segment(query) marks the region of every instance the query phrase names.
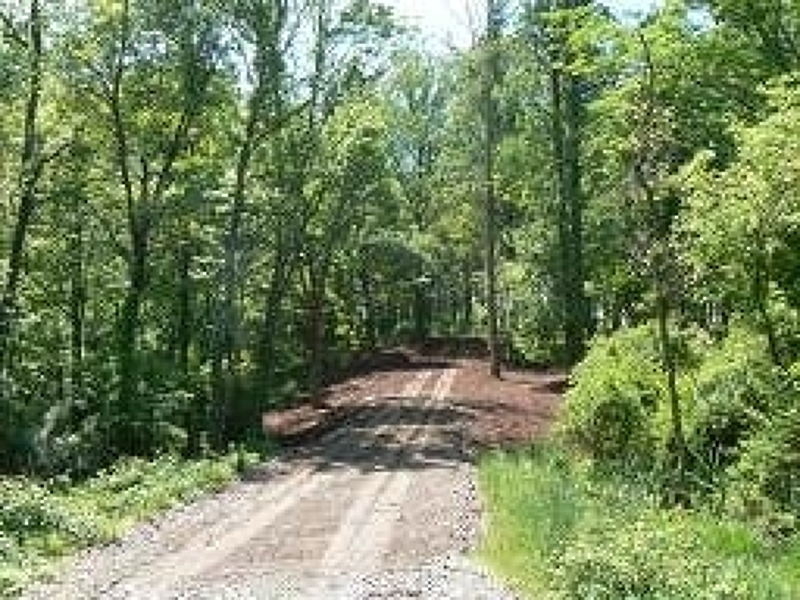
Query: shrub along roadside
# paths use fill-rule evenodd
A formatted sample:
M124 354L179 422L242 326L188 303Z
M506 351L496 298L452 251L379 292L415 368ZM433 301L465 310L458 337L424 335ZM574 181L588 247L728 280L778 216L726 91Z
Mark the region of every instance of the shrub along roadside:
M125 459L87 480L77 483L59 480L45 482L22 478L0 478L0 597L11 595L33 580L46 576L60 558L87 546L114 540L136 523L162 511L195 498L207 492L220 489L233 480L242 466L257 459L255 454L232 453L227 455L197 460L187 460L166 456L150 461L139 459Z
M795 449L800 438L800 363L788 370L772 364L762 337L744 327L733 328L725 339L713 342L697 331L683 331L679 337L679 393L688 453L688 488L693 503L721 503L747 517L764 517L764 511L774 511L786 525L785 515L800 521L800 459ZM664 388L665 379L658 362L655 332L651 326L620 330L609 337L597 337L583 362L574 369L556 429L560 440L586 454L607 470L636 469L667 491L673 483L669 455L673 440Z
M647 324L595 339L584 361L574 370L560 415L553 448L522 455L497 455L487 458L480 469L493 523L484 551L488 559L539 598L746 599L800 598L800 362L787 369L771 360L762 336L741 324L734 325L723 339L714 341L700 331L684 330L676 337L679 397L688 452L685 508L672 510L669 493L674 483L670 454L673 443L654 328Z
M715 515L703 509L662 511L649 485L628 475L624 478L600 474L590 461L580 460L561 449L547 448L516 454L493 454L483 458L480 467L481 485L489 511L490 527L481 549L482 557L532 598L543 599L706 599L787 599L800 597L800 540L793 538L777 544L760 530L740 521Z

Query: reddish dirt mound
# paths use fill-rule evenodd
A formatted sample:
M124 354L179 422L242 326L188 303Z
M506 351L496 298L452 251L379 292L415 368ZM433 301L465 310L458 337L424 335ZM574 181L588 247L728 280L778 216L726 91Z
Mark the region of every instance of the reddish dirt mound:
M556 412L566 381L565 374L557 372L507 370L499 381L490 376L488 363L484 361L465 361L451 391L454 405L471 412L469 436L472 442L480 447L514 446L526 443L547 432Z
M487 361L474 359L444 362L440 359L432 360L418 355L398 354L376 358L374 372L358 375L325 389L320 406L307 404L266 414L263 422L265 431L275 439L287 443L302 442L329 429L356 412L367 400L398 394L413 373L422 369L441 368L445 363L457 366L458 372L449 395L453 407L466 414L469 425L466 434L470 443L484 448L524 444L547 431L559 402L566 378L558 372L505 371L501 380L491 378Z

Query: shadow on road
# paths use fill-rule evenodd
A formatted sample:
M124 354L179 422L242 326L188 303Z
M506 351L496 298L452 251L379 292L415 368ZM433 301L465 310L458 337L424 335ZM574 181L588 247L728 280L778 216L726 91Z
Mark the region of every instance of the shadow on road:
M292 448L285 456L288 462L309 462L321 471L352 467L363 472L385 470L415 470L437 468L450 468L474 460L466 438L471 412L468 408L455 406L425 406L426 398L418 397L412 401L385 396L372 404L344 407L337 427L319 439Z
M323 415L308 428L299 427L300 434L278 436L284 447L280 462L289 467L300 464L312 465L317 470L355 469L362 472L389 470L419 470L454 467L474 462L480 452L487 449L528 445L535 436L544 434L552 421L566 383L565 374L553 371L506 371L500 380L489 377L486 361L412 356L402 353L389 353L376 358L367 371L388 374L382 379L355 378L329 389L332 401L322 406ZM437 372L457 366L457 375L446 399L425 397L405 398L398 395L386 394L385 390L399 390L421 371ZM269 471L250 475L256 479L269 477ZM314 418L316 409L307 405L306 410ZM302 417L303 407L293 410ZM376 390L369 386L380 381ZM360 401L369 398L366 404Z

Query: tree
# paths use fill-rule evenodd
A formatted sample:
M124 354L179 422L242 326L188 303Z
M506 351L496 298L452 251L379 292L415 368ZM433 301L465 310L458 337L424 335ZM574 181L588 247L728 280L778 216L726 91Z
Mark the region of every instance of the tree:
M500 355L498 329L497 256L497 205L495 185L495 159L497 131L497 119L494 95L498 81L497 48L500 32L501 5L495 0L487 0L486 12L487 18L483 69L484 85L484 150L484 175L485 197L484 203L485 235L485 260L487 295L488 343L491 376L500 378Z
M687 261L692 267L698 294L719 314L723 309L744 319L764 336L771 359L776 366L786 366L797 357L797 322L793 314L800 305L796 282L797 268L796 256L798 240L793 228L798 212L796 145L798 116L797 93L790 81L775 83L771 89L771 114L759 123L737 128L739 153L736 159L723 169L711 152L700 153L679 177L682 188L688 195L689 203L681 218L682 248Z
M647 269L653 280L656 299L655 311L659 337L662 368L666 378L671 426L671 455L676 475L674 488L668 490L672 502L688 503L686 473L688 453L684 431L682 408L677 385L677 350L671 331L671 315L678 291L678 271L672 236L673 225L676 215L673 191L664 186L664 179L676 166L663 158L670 156L671 135L668 116L657 104L655 80L657 75L647 38L641 33L640 38L645 66L641 91L641 113L635 117L639 129L632 167L633 180L638 192L633 199L633 209L642 212L639 224L640 244L632 250L644 257Z
M20 283L23 273L23 261L30 225L38 198L37 188L42 177L47 160L43 152L40 119L44 56L43 37L44 18L39 0L31 0L29 7L25 33L21 33L11 18L3 13L2 18L4 39L8 39L21 49L26 61L27 73L27 91L22 128L23 132L18 158L19 166L16 187L16 215L13 222L7 266L0 298L0 407L3 417L0 427L0 433L4 434L10 430L11 382L8 375L9 351L14 331Z
M220 413L225 416L233 395L237 392L235 381L240 376L242 343L240 298L243 279L242 263L246 262L243 239L248 228L245 222L248 196L252 193L251 182L253 163L264 145L275 142L271 137L278 137L290 118L285 97L286 71L284 51L289 14L289 7L286 1L270 2L255 0L237 3L234 7L234 17L239 28L241 52L238 58L244 64L248 77L247 85L251 87L242 116L242 129L235 144L234 176L228 212L228 222L223 235L223 264L220 276L222 290L215 327L213 368L214 372L214 403ZM275 306L280 302L279 290L285 289L285 269L286 259L283 240L277 240L278 255L265 318L271 322L277 318ZM271 333L268 342L263 343L261 350L261 364L272 364ZM261 378L264 385L271 386L271 375ZM258 418L248 410L248 418ZM265 373L271 367L264 367ZM285 185L280 180L278 186Z
M778 6L741 0L707 0L701 3L707 6L717 21L729 25L745 34L756 46L758 50L765 58L770 69L776 74L796 70L800 64L800 37L798 37L798 23L800 23L800 9L795 2L782 3Z

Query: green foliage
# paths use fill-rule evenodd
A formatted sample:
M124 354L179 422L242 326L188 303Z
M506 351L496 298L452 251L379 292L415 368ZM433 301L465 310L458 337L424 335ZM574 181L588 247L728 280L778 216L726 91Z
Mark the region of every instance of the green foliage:
M741 444L757 429L771 412L785 401L786 390L785 375L776 369L768 358L764 341L747 329L735 329L720 343L706 352L700 367L689 376L693 386L694 404L687 418L687 440L693 457L717 471L733 463L738 457Z
M62 498L53 497L47 489L40 484L32 483L23 479L5 479L0 482L0 496L4 500L0 509L0 528L5 534L14 536L18 539L28 536L40 536L49 532L58 532L67 536L77 538L87 529L86 523L81 522L76 514L72 513Z
M735 328L722 341L711 343L690 331L677 341L680 372L679 386L689 458L687 466L692 472L701 494L726 488L731 473L736 473L735 479L750 482L750 489L792 511L795 504L794 478L800 477L800 469L789 450L793 440L793 407L798 395L794 376L775 366L768 356L764 339L746 328ZM666 465L664 453L671 445L669 416L665 406L664 379L651 326L641 326L596 339L585 360L574 370L557 428L567 441L575 444L595 460L610 466L619 464L644 470L657 480L670 474L661 470Z
M480 553L526 593L526 597L566 600L592 598L614 600L621 598L657 600L692 598L715 600L730 599L762 600L794 598L800 590L800 579L794 570L800 563L794 546L777 548L765 542L756 528L708 513L704 509L659 511L657 496L628 472L613 476L599 474L591 464L555 447L535 449L526 454L495 454L484 458L480 465L481 486L488 500L490 529Z
M625 522L615 519L581 532L563 555L551 563L555 591L552 598L592 598L608 600L627 598L669 600L687 598L709 600L722 599L787 598L792 597L774 576L762 578L758 544L754 533L734 524L706 524L704 515L687 515L679 513L641 513L635 520ZM711 536L728 537L741 543L740 548L714 548Z
M568 440L574 442L599 460L631 460L652 462L657 448L654 429L654 417L665 398L664 379L660 369L657 342L650 326L642 326L637 328L622 330L609 337L600 337L595 340L584 361L577 366L571 377L572 386L567 392L561 415L560 428Z
M797 403L800 390L795 390L792 405L774 412L766 420L755 434L743 443L741 459L730 468L732 509L748 517L758 519L779 536L800 532L800 408Z
M234 478L242 460L237 454L190 461L167 457L151 461L140 459L125 459L85 481L73 483L64 477L48 482L19 478L0 478L0 596L11 593L33 579L45 575L56 559L91 544L113 540L136 523L164 510L225 486ZM245 453L243 462L247 464L258 458Z
M770 112L761 122L736 126L738 147L736 159L726 168L719 169L717 157L710 153L701 153L683 171L678 179L682 188L688 195L688 203L680 221L683 256L692 269L697 286L696 298L731 305L770 340L772 360L783 364L796 358L799 326L796 267L797 243L796 230L800 214L800 197L797 192L800 173L796 158L798 150L798 94L794 78L790 77L775 82L767 88Z

